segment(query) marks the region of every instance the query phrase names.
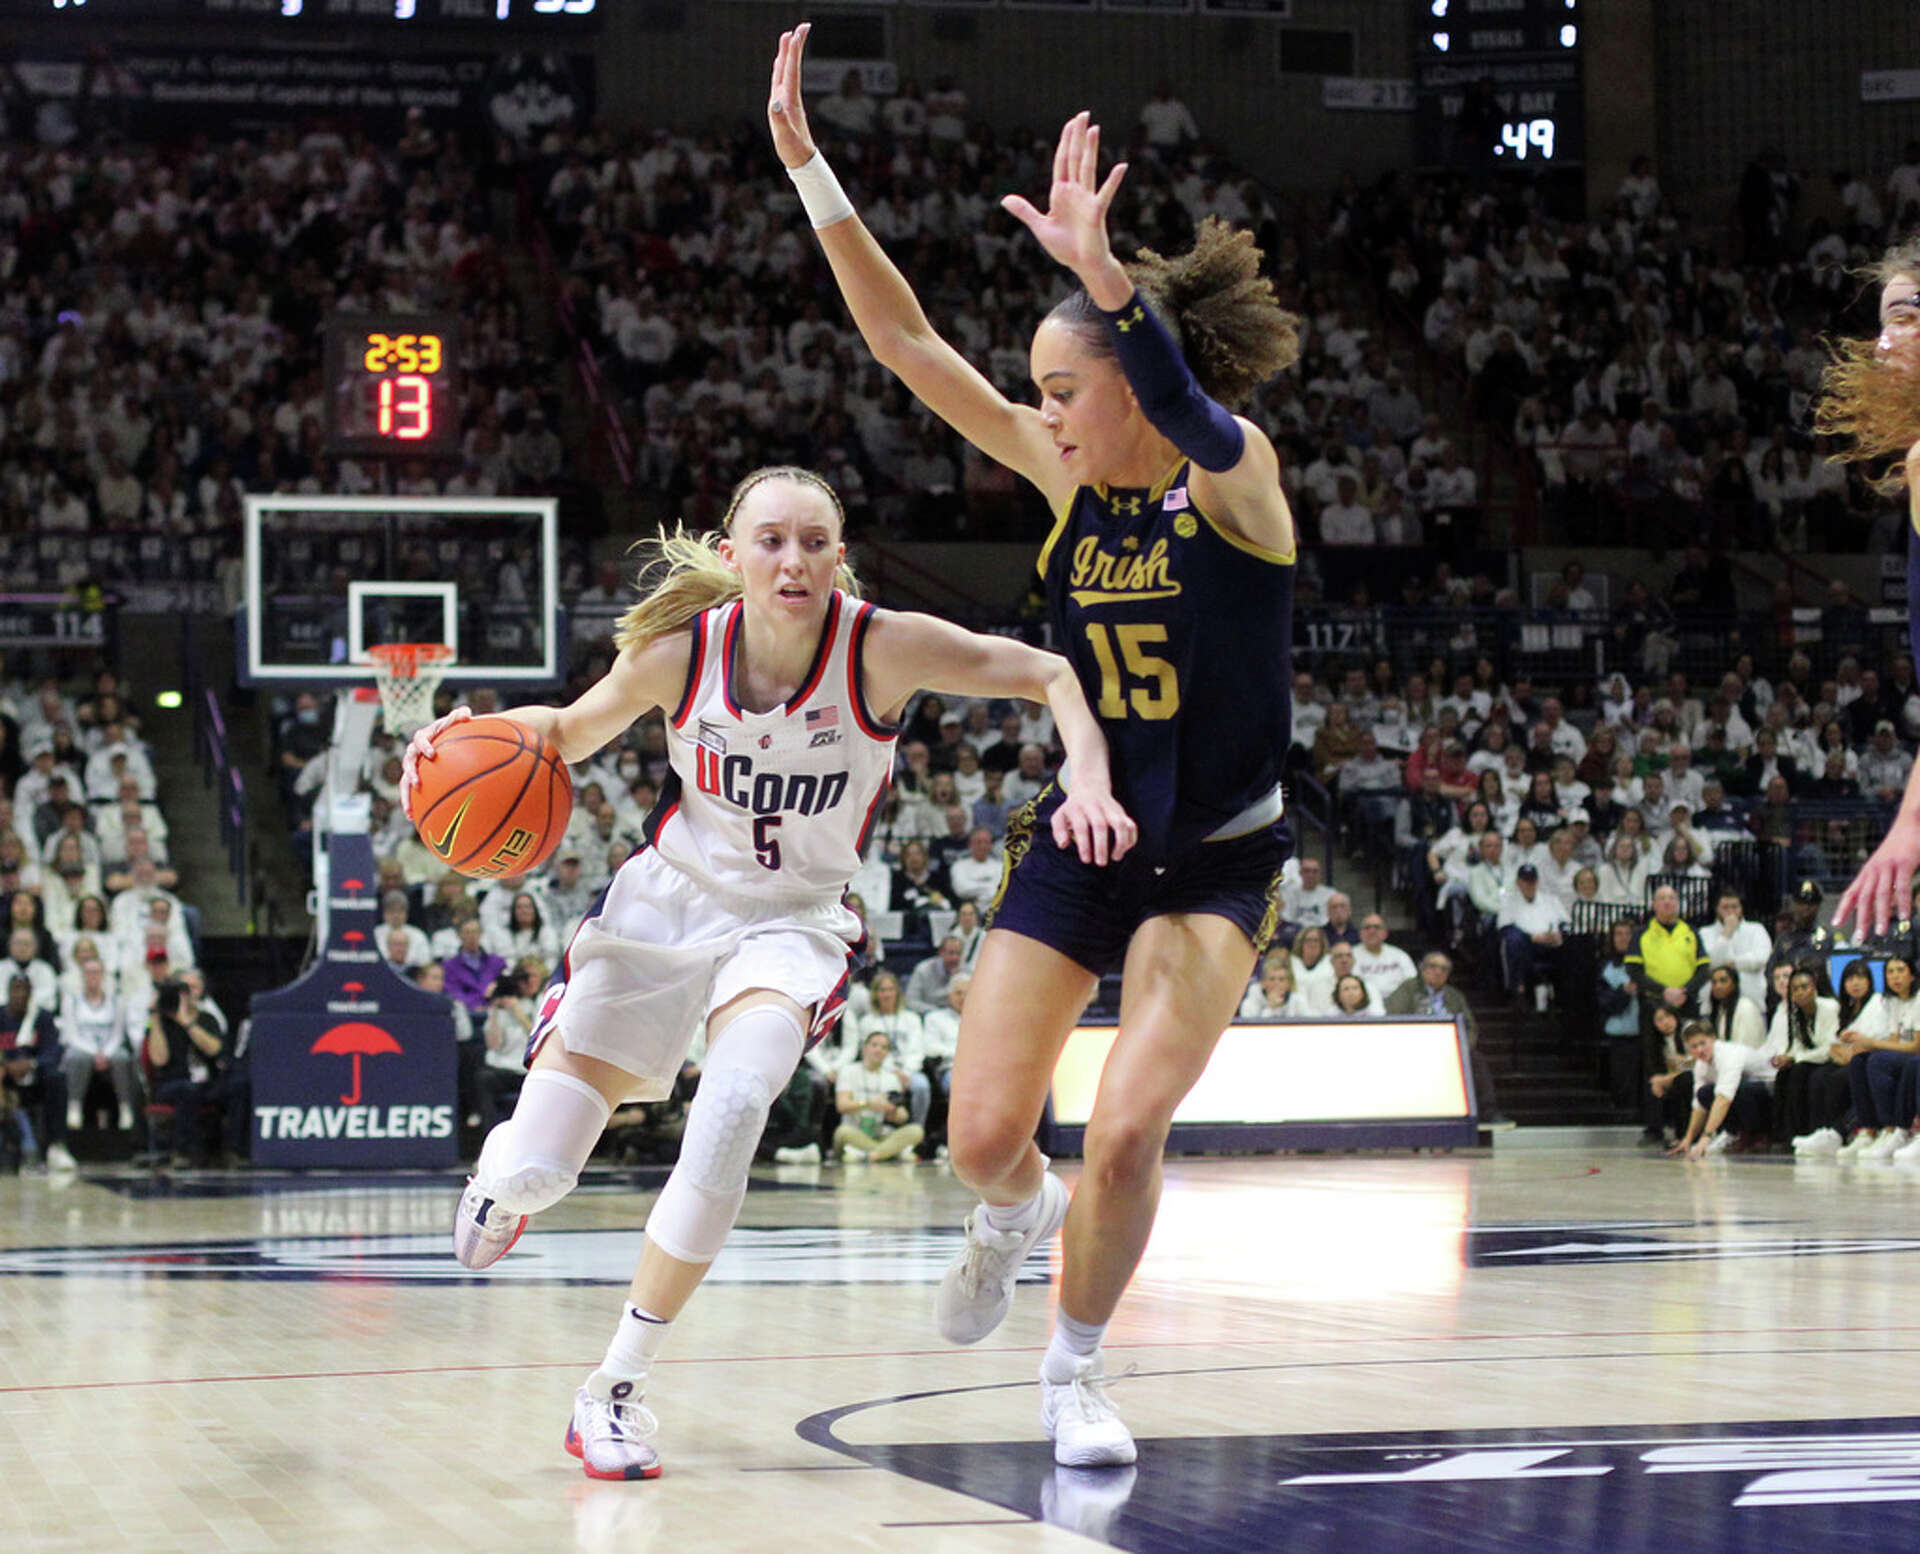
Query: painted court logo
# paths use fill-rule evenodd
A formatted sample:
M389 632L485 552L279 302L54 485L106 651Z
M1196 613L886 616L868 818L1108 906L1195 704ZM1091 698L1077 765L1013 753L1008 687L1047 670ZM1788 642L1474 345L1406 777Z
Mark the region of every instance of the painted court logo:
M946 1395L920 1393L830 1410L798 1423L799 1437L864 1462L1095 1538L1132 1554L1244 1554L1248 1550L1311 1550L1313 1554L1486 1554L1492 1549L1560 1554L1669 1554L1709 1550L1891 1549L1906 1546L1920 1489L1920 1435L1912 1418L1548 1430L1301 1436L1204 1435L1157 1437L1134 1470L1059 1470L1032 1441L920 1439L881 1441L893 1420L922 1422ZM1200 1482L1233 1486L1233 1515L1223 1521L1193 1489ZM859 1441L837 1435L849 1415L864 1415ZM1140 1398L1156 1377L1147 1372L1128 1383Z

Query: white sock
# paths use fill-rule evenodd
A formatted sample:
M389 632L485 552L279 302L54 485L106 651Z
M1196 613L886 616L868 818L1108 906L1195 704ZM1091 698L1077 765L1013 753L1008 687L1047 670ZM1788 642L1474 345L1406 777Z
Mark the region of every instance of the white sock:
M619 1379L639 1380L646 1377L654 1360L663 1346L671 1327L671 1322L629 1302L625 1305L621 1319L600 1367L602 1374Z
M1056 1312L1056 1322L1041 1368L1043 1379L1058 1383L1070 1380L1076 1366L1098 1355L1107 1324L1086 1324L1071 1318L1063 1309Z
M1037 1190L1032 1197L1018 1204L1005 1206L983 1202L981 1206L986 1224L999 1233L1025 1233L1036 1224L1041 1210L1043 1193ZM1042 1155L1043 1172L1051 1163L1050 1158Z

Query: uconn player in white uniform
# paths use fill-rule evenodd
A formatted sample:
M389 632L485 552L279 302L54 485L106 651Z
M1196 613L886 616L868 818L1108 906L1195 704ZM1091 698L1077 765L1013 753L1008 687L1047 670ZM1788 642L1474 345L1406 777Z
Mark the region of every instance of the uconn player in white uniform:
M737 1214L771 1101L839 1013L857 920L841 903L891 774L896 721L916 690L1048 701L1075 769L1074 799L1054 817L1054 840L1096 863L1122 855L1135 839L1134 825L1110 796L1105 741L1065 660L1008 638L974 634L927 616L883 611L857 601L843 563L842 510L829 485L808 471L786 467L758 470L737 487L716 544L678 537L660 542L668 573L621 621L609 674L567 708L523 707L506 714L537 730L570 764L587 758L656 706L668 712L672 776L649 821L648 836L577 931L533 1031L531 1068L513 1116L490 1133L455 1217L454 1253L467 1268L484 1268L506 1254L532 1215L566 1196L616 1104L666 1096L701 1025L709 1046L676 1165L652 1210L630 1296L603 1362L577 1391L566 1443L593 1478L651 1478L660 1472L653 1416L640 1402L668 1329L720 1250ZM439 733L468 714L459 709L416 736L405 757L404 800Z

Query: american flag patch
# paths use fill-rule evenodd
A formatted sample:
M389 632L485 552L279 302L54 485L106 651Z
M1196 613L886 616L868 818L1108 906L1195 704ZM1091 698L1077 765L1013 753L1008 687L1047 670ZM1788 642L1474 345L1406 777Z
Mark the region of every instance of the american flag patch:
M839 719L839 710L836 705L806 710L804 724L808 729L822 729L837 726Z
M1186 487L1176 487L1166 493L1162 504L1164 512L1173 512L1185 509L1189 506L1188 492Z

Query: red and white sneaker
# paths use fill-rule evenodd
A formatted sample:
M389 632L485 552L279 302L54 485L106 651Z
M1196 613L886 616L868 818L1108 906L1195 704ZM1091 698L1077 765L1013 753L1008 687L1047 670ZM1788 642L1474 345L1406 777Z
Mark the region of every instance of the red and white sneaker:
M604 1480L645 1480L661 1476L662 1462L650 1439L659 1428L655 1416L643 1406L633 1381L611 1381L597 1372L577 1392L564 1445L569 1454L580 1458L587 1477Z
M470 1178L458 1205L453 1231L453 1249L456 1259L463 1267L477 1271L488 1267L505 1256L524 1232L529 1216L511 1214L501 1209L475 1178Z

